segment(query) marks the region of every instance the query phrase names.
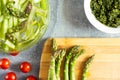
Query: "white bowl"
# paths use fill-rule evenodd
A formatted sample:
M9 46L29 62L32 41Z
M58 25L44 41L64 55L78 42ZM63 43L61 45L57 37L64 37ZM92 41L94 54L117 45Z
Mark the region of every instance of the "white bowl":
M93 26L99 30L106 33L120 33L120 26L116 28L109 27L105 25L98 21L92 13L90 6L90 4L91 0L84 0L84 7L85 13L88 19Z

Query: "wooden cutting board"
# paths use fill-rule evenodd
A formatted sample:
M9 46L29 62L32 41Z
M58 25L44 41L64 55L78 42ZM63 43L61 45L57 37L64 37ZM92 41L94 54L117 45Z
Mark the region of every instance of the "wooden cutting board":
M81 45L86 51L86 53L79 57L76 62L75 68L75 72L76 80L81 80L82 70L83 72L84 63L88 57L89 57L93 54L95 54L95 56L94 60L89 69L88 78L87 80L120 80L120 38L56 38L57 43L60 49L61 48L67 48L67 49L75 45ZM39 76L40 80L47 80L48 75L48 71L51 58L51 48L50 50L51 43L50 39L47 39L44 45L44 46L41 58L40 65L40 72ZM62 79L63 78L63 74L61 71L61 77Z

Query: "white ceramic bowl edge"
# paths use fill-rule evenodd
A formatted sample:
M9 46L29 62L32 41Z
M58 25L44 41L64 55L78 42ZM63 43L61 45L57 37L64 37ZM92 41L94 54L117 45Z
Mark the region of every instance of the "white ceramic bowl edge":
M88 19L93 26L99 30L106 33L112 33L112 34L116 33L120 33L120 27L116 28L109 27L105 25L98 21L92 13L90 6L90 1L92 0L84 0L84 7L85 13Z

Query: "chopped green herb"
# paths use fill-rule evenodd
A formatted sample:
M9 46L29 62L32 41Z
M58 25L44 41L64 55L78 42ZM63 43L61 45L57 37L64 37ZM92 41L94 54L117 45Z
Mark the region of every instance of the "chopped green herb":
M120 0L91 0L90 5L92 12L95 16L97 20L98 20L102 23L110 27L117 28L120 24Z

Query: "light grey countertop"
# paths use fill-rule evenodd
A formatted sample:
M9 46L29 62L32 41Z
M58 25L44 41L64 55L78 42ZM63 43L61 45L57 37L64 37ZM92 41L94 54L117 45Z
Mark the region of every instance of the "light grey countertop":
M50 0L50 4L51 16L50 23L46 32L42 39L36 44L32 47L27 50L22 52L18 55L14 57L3 53L0 54L0 58L1 58L5 57L10 59L11 63L11 65L9 69L5 70L0 69L0 80L4 80L4 77L7 72L12 71L16 73L17 75L18 80L25 80L26 76L31 75L31 74L37 77L38 77L39 73L40 57L42 50L44 42L47 38L52 37L83 37L81 38L90 37L94 38L93 37L97 38L104 37L111 37L109 38L116 37L120 37L120 34L110 34L104 33L100 31L99 31L90 24L85 15L84 10L84 0ZM32 71L29 73L23 74L25 73L20 72L19 68L19 64L24 61L29 61L32 65Z

